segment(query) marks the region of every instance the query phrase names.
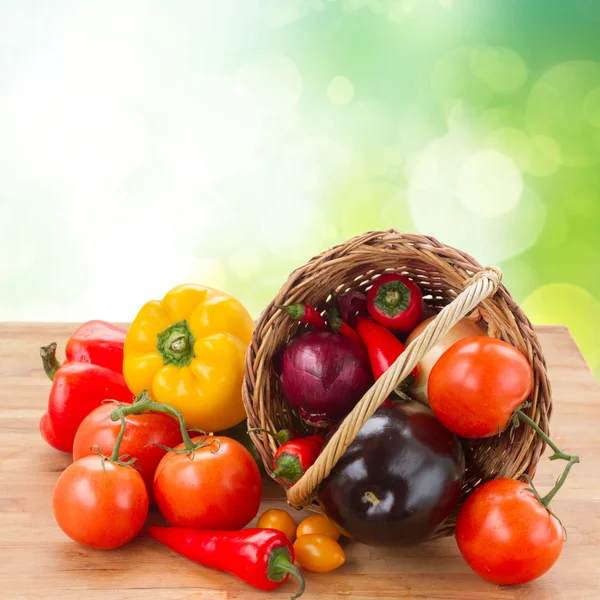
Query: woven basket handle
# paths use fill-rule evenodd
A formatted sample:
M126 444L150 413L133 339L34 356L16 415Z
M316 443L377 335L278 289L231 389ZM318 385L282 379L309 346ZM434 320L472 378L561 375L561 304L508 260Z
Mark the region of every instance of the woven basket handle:
M463 291L449 304L443 308L432 322L428 324L421 334L413 340L395 362L374 384L346 417L315 462L295 485L287 491L288 503L294 506L302 506L311 502L314 490L328 475L366 422L399 384L409 375L420 360L438 341L442 339L455 324L477 306L483 300L496 292L503 274L497 267L490 267L473 276Z

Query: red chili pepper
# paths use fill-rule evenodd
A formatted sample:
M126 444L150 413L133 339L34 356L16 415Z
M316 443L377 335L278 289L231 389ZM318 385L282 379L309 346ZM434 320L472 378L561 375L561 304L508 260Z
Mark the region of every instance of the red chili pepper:
M288 538L283 532L273 529L250 528L239 531L212 531L183 528L149 526L148 532L155 539L181 555L204 566L234 575L255 588L269 591L277 588L288 580L290 573L299 579L300 587L298 592L291 600L299 598L304 591L305 583L301 572L293 564L295 556L293 548Z
M274 476L291 485L295 484L315 461L320 453L322 449L325 439L323 435L315 435L290 441L281 445L275 454L273 460L273 464Z
M357 330L367 350L374 378L377 380L396 360L407 347L395 337L393 333L384 327L364 317L357 318ZM411 375L415 377L419 374L416 366Z
M411 331L422 319L424 305L421 291L415 282L401 275L392 273L380 276L367 293L367 309L369 314L374 321L394 331L403 332Z
M40 432L45 441L54 448L66 452L72 452L75 434L83 419L106 399L112 399L123 402L131 402L133 396L126 384L122 374L123 350L126 331L103 321L91 321L82 325L73 333L66 346L66 361L61 365L56 358L56 342L40 349L44 370L53 383L50 393L47 412L43 416L40 423Z
M336 333L338 333L348 338L357 343L362 343L362 342L358 334L345 322L342 319L339 315L339 310L333 308L328 311L329 322L332 330Z
M309 305L303 304L293 304L288 306L280 305L275 305L275 307L280 309L287 313L291 318L300 322L308 324L318 329L326 329L327 325L321 314Z

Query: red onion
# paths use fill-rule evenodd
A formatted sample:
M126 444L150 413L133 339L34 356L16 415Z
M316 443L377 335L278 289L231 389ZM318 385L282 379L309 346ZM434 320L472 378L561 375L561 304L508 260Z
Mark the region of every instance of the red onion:
M292 340L285 349L281 358L280 369L280 379L284 395L289 406L298 412L301 418L312 426L325 427L335 423L349 412L366 392L373 382L368 356L363 346L343 336L327 332L310 332L302 335Z

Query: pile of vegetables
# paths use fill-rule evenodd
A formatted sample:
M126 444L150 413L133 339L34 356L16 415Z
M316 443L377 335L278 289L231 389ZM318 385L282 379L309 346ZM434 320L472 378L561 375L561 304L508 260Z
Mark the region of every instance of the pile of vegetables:
M554 488L543 498L531 482L501 479L486 481L468 496L458 512L456 531L457 546L470 567L486 580L501 584L525 583L539 577L553 565L562 550L564 531L549 505L578 458L562 452L524 412L534 381L529 363L515 347L487 336L485 328L468 318L461 320L420 362L411 374L370 418L316 492L323 514L310 516L298 524L286 510L266 510L253 528L247 528L259 511L265 468L249 434L241 394L245 355L255 324L241 303L223 292L199 285L182 285L143 306L127 331L99 320L79 326L68 341L63 364L56 359L56 343L41 349L44 369L53 383L39 431L50 446L73 455L73 463L59 476L53 495L53 511L59 527L77 543L104 550L118 548L138 535L146 525L149 508L154 503L168 525L147 527L150 537L197 563L232 574L260 590L274 590L294 575L304 591L303 571L328 572L345 564L341 536L371 545L397 546L417 544L430 539L455 510L462 493L465 470L463 440L492 437L521 422L533 428L568 466ZM366 294L355 291L340 294L326 313L302 304L277 307L305 327L281 351L274 366L288 410L297 417L298 430L261 431L279 444L271 465L272 476L285 486L294 485L314 463L343 419L431 320L418 285L403 275L388 273L377 278Z
M568 462L554 488L543 498L531 482L497 479L485 482L469 495L457 513L456 538L459 550L471 568L483 578L498 584L526 583L542 575L555 563L562 549L565 531L549 505L579 457L562 452L524 412L534 381L529 362L513 345L489 337L484 327L470 318L461 319L421 360L412 373L374 413L317 490L317 499L324 513L346 537L371 545L398 546L416 544L430 539L454 511L460 498L465 471L463 440L490 438L522 422L533 428L555 452L550 458ZM288 343L276 365L277 373L288 408L314 432L312 436L282 444L274 457L274 475L287 485L295 483L313 463L340 422L354 407L371 384L384 374L415 338L419 336L435 315L428 315L418 284L403 275L388 273L377 278L366 294L355 291L339 295L332 309L321 314L313 307L297 305L279 307L308 328Z

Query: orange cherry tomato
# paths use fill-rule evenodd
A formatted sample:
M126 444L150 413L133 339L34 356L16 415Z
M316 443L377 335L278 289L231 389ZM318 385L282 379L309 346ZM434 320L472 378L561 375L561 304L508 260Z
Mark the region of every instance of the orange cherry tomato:
M296 561L306 570L319 573L329 572L341 566L345 561L345 555L341 547L336 540L326 535L318 534L308 534L297 538L294 547Z
M315 514L306 518L298 525L296 533L297 537L313 534L319 534L327 536L337 541L341 534L339 530L333 522L324 514Z
M168 452L157 466L154 482L154 497L160 511L171 526L204 529L238 530L247 525L257 514L261 500L262 486L261 476L257 465L249 451L237 441L224 436L198 436L191 440L194 444L203 441L203 446L194 450L191 454ZM180 444L174 450L185 450L185 444Z
M528 397L531 391L533 378L531 366L525 357L513 346L501 340L484 337L467 337L457 342L444 352L432 368L428 384L428 394L430 406L438 420L449 430L464 438L482 438L494 436L505 429L514 412Z
M258 528L273 529L279 530L285 534L292 543L296 536L296 523L289 513L283 510L277 509L271 509L262 513L258 520L257 525Z
M114 463L99 456L86 456L71 464L59 477L53 495L53 509L56 521L63 532L78 543L102 550L114 549L123 545L135 537L144 525L148 511L148 495L142 476L131 466L125 466Z

